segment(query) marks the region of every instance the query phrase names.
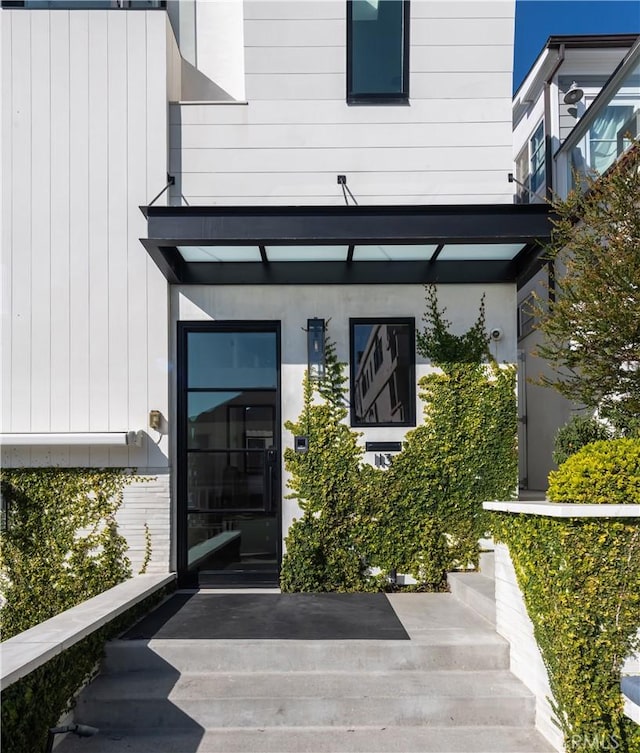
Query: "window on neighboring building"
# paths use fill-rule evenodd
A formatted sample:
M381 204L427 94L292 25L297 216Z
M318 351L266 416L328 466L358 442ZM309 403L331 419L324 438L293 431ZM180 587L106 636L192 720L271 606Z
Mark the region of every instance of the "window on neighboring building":
M544 129L544 125L541 121L526 145L516 159L516 177L520 184L526 187L518 186L516 197L516 202L521 204L532 203L538 200L533 194L538 194L540 201L544 197L546 186L546 159Z
M409 0L347 0L347 102L354 103L402 102L408 100L409 57Z
M415 426L415 320L411 318L394 319L350 319L351 410L351 421L353 426Z

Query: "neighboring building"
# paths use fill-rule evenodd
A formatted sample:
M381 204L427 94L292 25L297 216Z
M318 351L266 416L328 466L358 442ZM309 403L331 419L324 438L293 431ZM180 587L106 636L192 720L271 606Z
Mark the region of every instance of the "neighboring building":
M277 577L283 537L298 508L287 496L282 450L294 442L283 425L301 412L309 319L327 319L339 359L351 365L353 421L364 432L363 442L398 443L422 415L415 383L431 366L416 355L413 334L424 312L424 282L438 282L440 300L458 331L472 326L485 293L487 324L503 334L492 346L498 361L516 361L516 284L549 234L546 206L514 205L508 175L512 168L511 89L515 0L465 3L445 0L325 0L320 3L274 0L95 3L4 2L0 17L2 41L3 463L9 466L128 466L153 480L128 489L120 519L136 565L144 555L144 523L150 525L155 569L177 569L182 583L271 582ZM370 388L382 397L373 402L361 387L371 350Z
M640 102L639 35L598 36L551 36L513 98L514 151L516 203L540 203L553 195L565 197L574 180L574 174L603 174L629 146L628 135L637 136ZM519 410L520 486L529 490L546 491L548 473L554 466L552 459L553 442L556 432L581 407L571 403L554 390L530 383L542 374L553 375L548 365L533 354L542 337L536 330L531 308L532 296L536 293L543 298L553 294L555 277L563 272L549 264L535 264L518 280Z

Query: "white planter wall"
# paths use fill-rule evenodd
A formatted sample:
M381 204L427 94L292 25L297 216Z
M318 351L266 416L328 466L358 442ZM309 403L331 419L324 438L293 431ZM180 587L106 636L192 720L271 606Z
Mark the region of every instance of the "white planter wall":
M548 680L548 675L533 633L533 626L527 613L522 594L517 583L516 576L508 549L504 544L497 544L495 550L496 631L510 642L510 670L536 695L536 727L558 752L564 750L562 733L552 720L554 715L547 699L552 696Z

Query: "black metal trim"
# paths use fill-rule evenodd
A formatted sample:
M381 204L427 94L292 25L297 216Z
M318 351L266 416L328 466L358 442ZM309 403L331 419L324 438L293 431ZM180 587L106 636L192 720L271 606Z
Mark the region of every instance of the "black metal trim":
M424 284L430 282L444 284L513 282L517 275L517 267L512 260L477 261L446 261L442 262L422 261L316 262L271 262L267 264L244 262L209 262L185 263L183 273L179 279L173 278L169 282L188 285L315 285L332 284L339 285L362 284Z
M357 93L352 91L353 59L352 53L353 49L353 0L347 0L346 25L346 101L348 105L409 105L409 87L410 67L409 62L410 40L410 0L403 0L403 50L402 91L395 93Z
M415 336L416 330L414 317L358 317L349 319L349 362L350 384L349 388L350 410L350 426L361 428L390 428L395 427L404 428L416 426L416 377L415 373L416 361L416 353ZM353 388L355 384L356 366L353 349L354 341L354 327L359 324L403 324L409 327L409 348L411 359L409 367L409 376L411 393L408 408L410 414L406 422L358 422L355 417L354 410Z
M400 452L402 449L402 442L398 441L381 441L377 442L365 442L365 450L368 452Z
M275 245L328 244L357 245L376 244L384 242L401 244L430 243L489 243L530 242L537 238L548 238L551 230L549 206L543 204L501 205L380 206L352 205L289 207L173 207L160 206L140 207L148 220L148 237L144 242L158 246L203 245Z
M276 388L258 388L262 391L276 391L275 419L276 441L278 459L275 483L277 487L274 494L277 500L277 507L273 513L276 519L277 551L278 571L282 561L282 476L281 471L282 455L281 360L281 322L277 320L258 320L188 321L177 321L176 341L177 345L176 407L177 415L175 444L177 461L176 540L176 559L179 587L186 588L198 587L197 573L189 572L187 539L188 531L187 462L188 451L187 430L187 410L188 384L187 339L189 332L274 332L276 336L277 378ZM245 508L237 512L257 512ZM212 509L212 513L221 513Z
M546 204L504 205L368 206L246 207L197 206L193 207L140 207L148 220L149 237L141 241L168 281L173 284L402 284L421 283L512 282L523 275L549 240L554 214ZM370 245L381 244L434 244L438 246L430 261L322 262L265 262L261 251L262 262L185 262L176 247L183 245L230 245L263 247L267 245ZM444 245L457 243L524 243L526 248L513 260L440 262L437 256Z

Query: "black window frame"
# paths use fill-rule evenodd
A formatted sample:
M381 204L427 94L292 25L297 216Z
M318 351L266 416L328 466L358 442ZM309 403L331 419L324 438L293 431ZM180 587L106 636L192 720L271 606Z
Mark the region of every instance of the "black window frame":
M349 364L350 382L349 386L350 408L350 426L360 428L389 428L394 427L407 428L416 427L416 332L415 317L393 317L358 317L349 319ZM386 422L377 421L373 422L358 420L355 411L356 400L354 391L355 387L357 366L355 349L355 329L357 325L404 325L408 327L410 361L408 367L409 392L407 408L407 414L404 421Z
M410 0L393 0L403 4L403 58L402 81L402 91L394 93L365 93L359 94L352 91L352 77L353 69L352 56L353 48L352 44L353 32L353 0L347 0L347 18L346 61L347 65L346 86L346 102L350 105L381 105L386 104L405 105L409 103L409 77L410 69L409 62L410 40Z

